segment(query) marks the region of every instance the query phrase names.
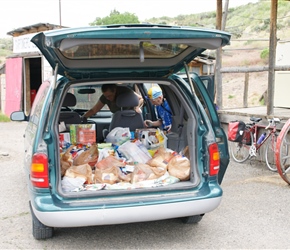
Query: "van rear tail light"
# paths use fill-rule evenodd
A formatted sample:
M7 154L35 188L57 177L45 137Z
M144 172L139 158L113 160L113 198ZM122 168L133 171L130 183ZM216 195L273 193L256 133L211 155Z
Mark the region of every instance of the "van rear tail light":
M209 163L209 175L212 176L217 175L219 171L220 165L220 158L218 144L216 143L212 143L214 144L210 144L208 149L209 151L209 158L210 156Z
M31 174L30 178L33 185L34 186L40 188L47 188L49 187L48 172L48 159L46 154L42 153L37 153L33 155L31 167Z

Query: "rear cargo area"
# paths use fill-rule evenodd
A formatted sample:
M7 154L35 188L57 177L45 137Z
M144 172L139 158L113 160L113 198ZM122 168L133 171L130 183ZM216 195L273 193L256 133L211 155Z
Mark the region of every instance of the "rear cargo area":
M119 111L122 113L117 119L117 123L114 119L120 114L115 113L110 124L107 125L111 127L115 121L117 125L112 129L104 129L104 126L100 126L102 119L97 119L91 118L85 123L72 123L76 119L70 119L74 112L66 111L60 112L60 117L65 118L58 124L60 171L62 192L67 193L108 190L131 190L171 186L193 186L196 182L197 170L195 158L193 131L196 126L195 119L190 119L190 115L183 111L184 115L180 116L180 105L184 105L183 109L188 109L186 102L178 102L173 90L167 87L167 97L172 97L172 106L173 112L177 114L172 116L172 130L167 131L154 127L147 127L143 126L143 118L141 123L137 126L132 127L132 123L139 124L136 119L130 121L131 117L136 115L133 110L129 110ZM120 121L125 117L128 121L126 127L126 122ZM99 139L105 134L104 140ZM190 127L187 123L190 120Z
M119 127L109 133L105 143L95 143L96 133L95 124L71 124L69 132L62 132L59 134L60 152L60 161L63 191L68 192L74 192L94 190L115 189L131 189L163 186L189 180L190 178L190 159L188 146L178 153L167 146L168 140L174 146L177 142L171 139L176 139L177 135L173 134L166 134L159 129L149 128L138 129L133 132L126 128Z

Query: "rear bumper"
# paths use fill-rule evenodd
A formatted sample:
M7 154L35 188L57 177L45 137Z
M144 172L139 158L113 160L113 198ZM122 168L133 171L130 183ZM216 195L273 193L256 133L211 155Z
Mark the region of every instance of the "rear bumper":
M108 208L76 210L55 211L47 212L38 210L31 204L35 215L44 225L52 227L78 227L102 225L119 224L138 222L152 221L196 215L207 213L218 207L221 201L221 196L212 198L179 202L154 205L147 205L113 208Z

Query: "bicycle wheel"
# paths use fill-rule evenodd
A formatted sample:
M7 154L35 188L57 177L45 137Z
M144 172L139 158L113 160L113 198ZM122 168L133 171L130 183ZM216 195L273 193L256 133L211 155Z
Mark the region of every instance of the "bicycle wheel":
M250 132L246 130L244 134L244 136L242 142L235 142L229 141L229 146L232 157L236 162L241 163L245 162L250 156L250 150L249 152L253 139L253 137L251 133L249 138L249 136L248 136Z
M277 170L281 177L286 183L290 184L290 151L289 153L290 145L290 118L285 124L282 129L278 137L277 136L276 152L275 150L276 160Z
M265 158L266 164L269 170L274 171L272 172L277 172L276 159L275 151L276 147L277 136L273 134L272 135L269 139L266 146L265 154Z

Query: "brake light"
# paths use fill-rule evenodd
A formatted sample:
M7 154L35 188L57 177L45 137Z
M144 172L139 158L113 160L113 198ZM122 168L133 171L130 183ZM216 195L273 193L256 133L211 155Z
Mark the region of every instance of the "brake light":
M208 146L210 147L208 148L209 152L209 158L210 156L209 163L209 174L210 176L217 175L219 171L220 165L220 158L219 151L217 143L214 143Z
M31 170L31 174L30 178L33 185L33 186L41 188L47 188L49 187L48 174L48 159L46 154L42 153L37 153L33 155L32 159Z

